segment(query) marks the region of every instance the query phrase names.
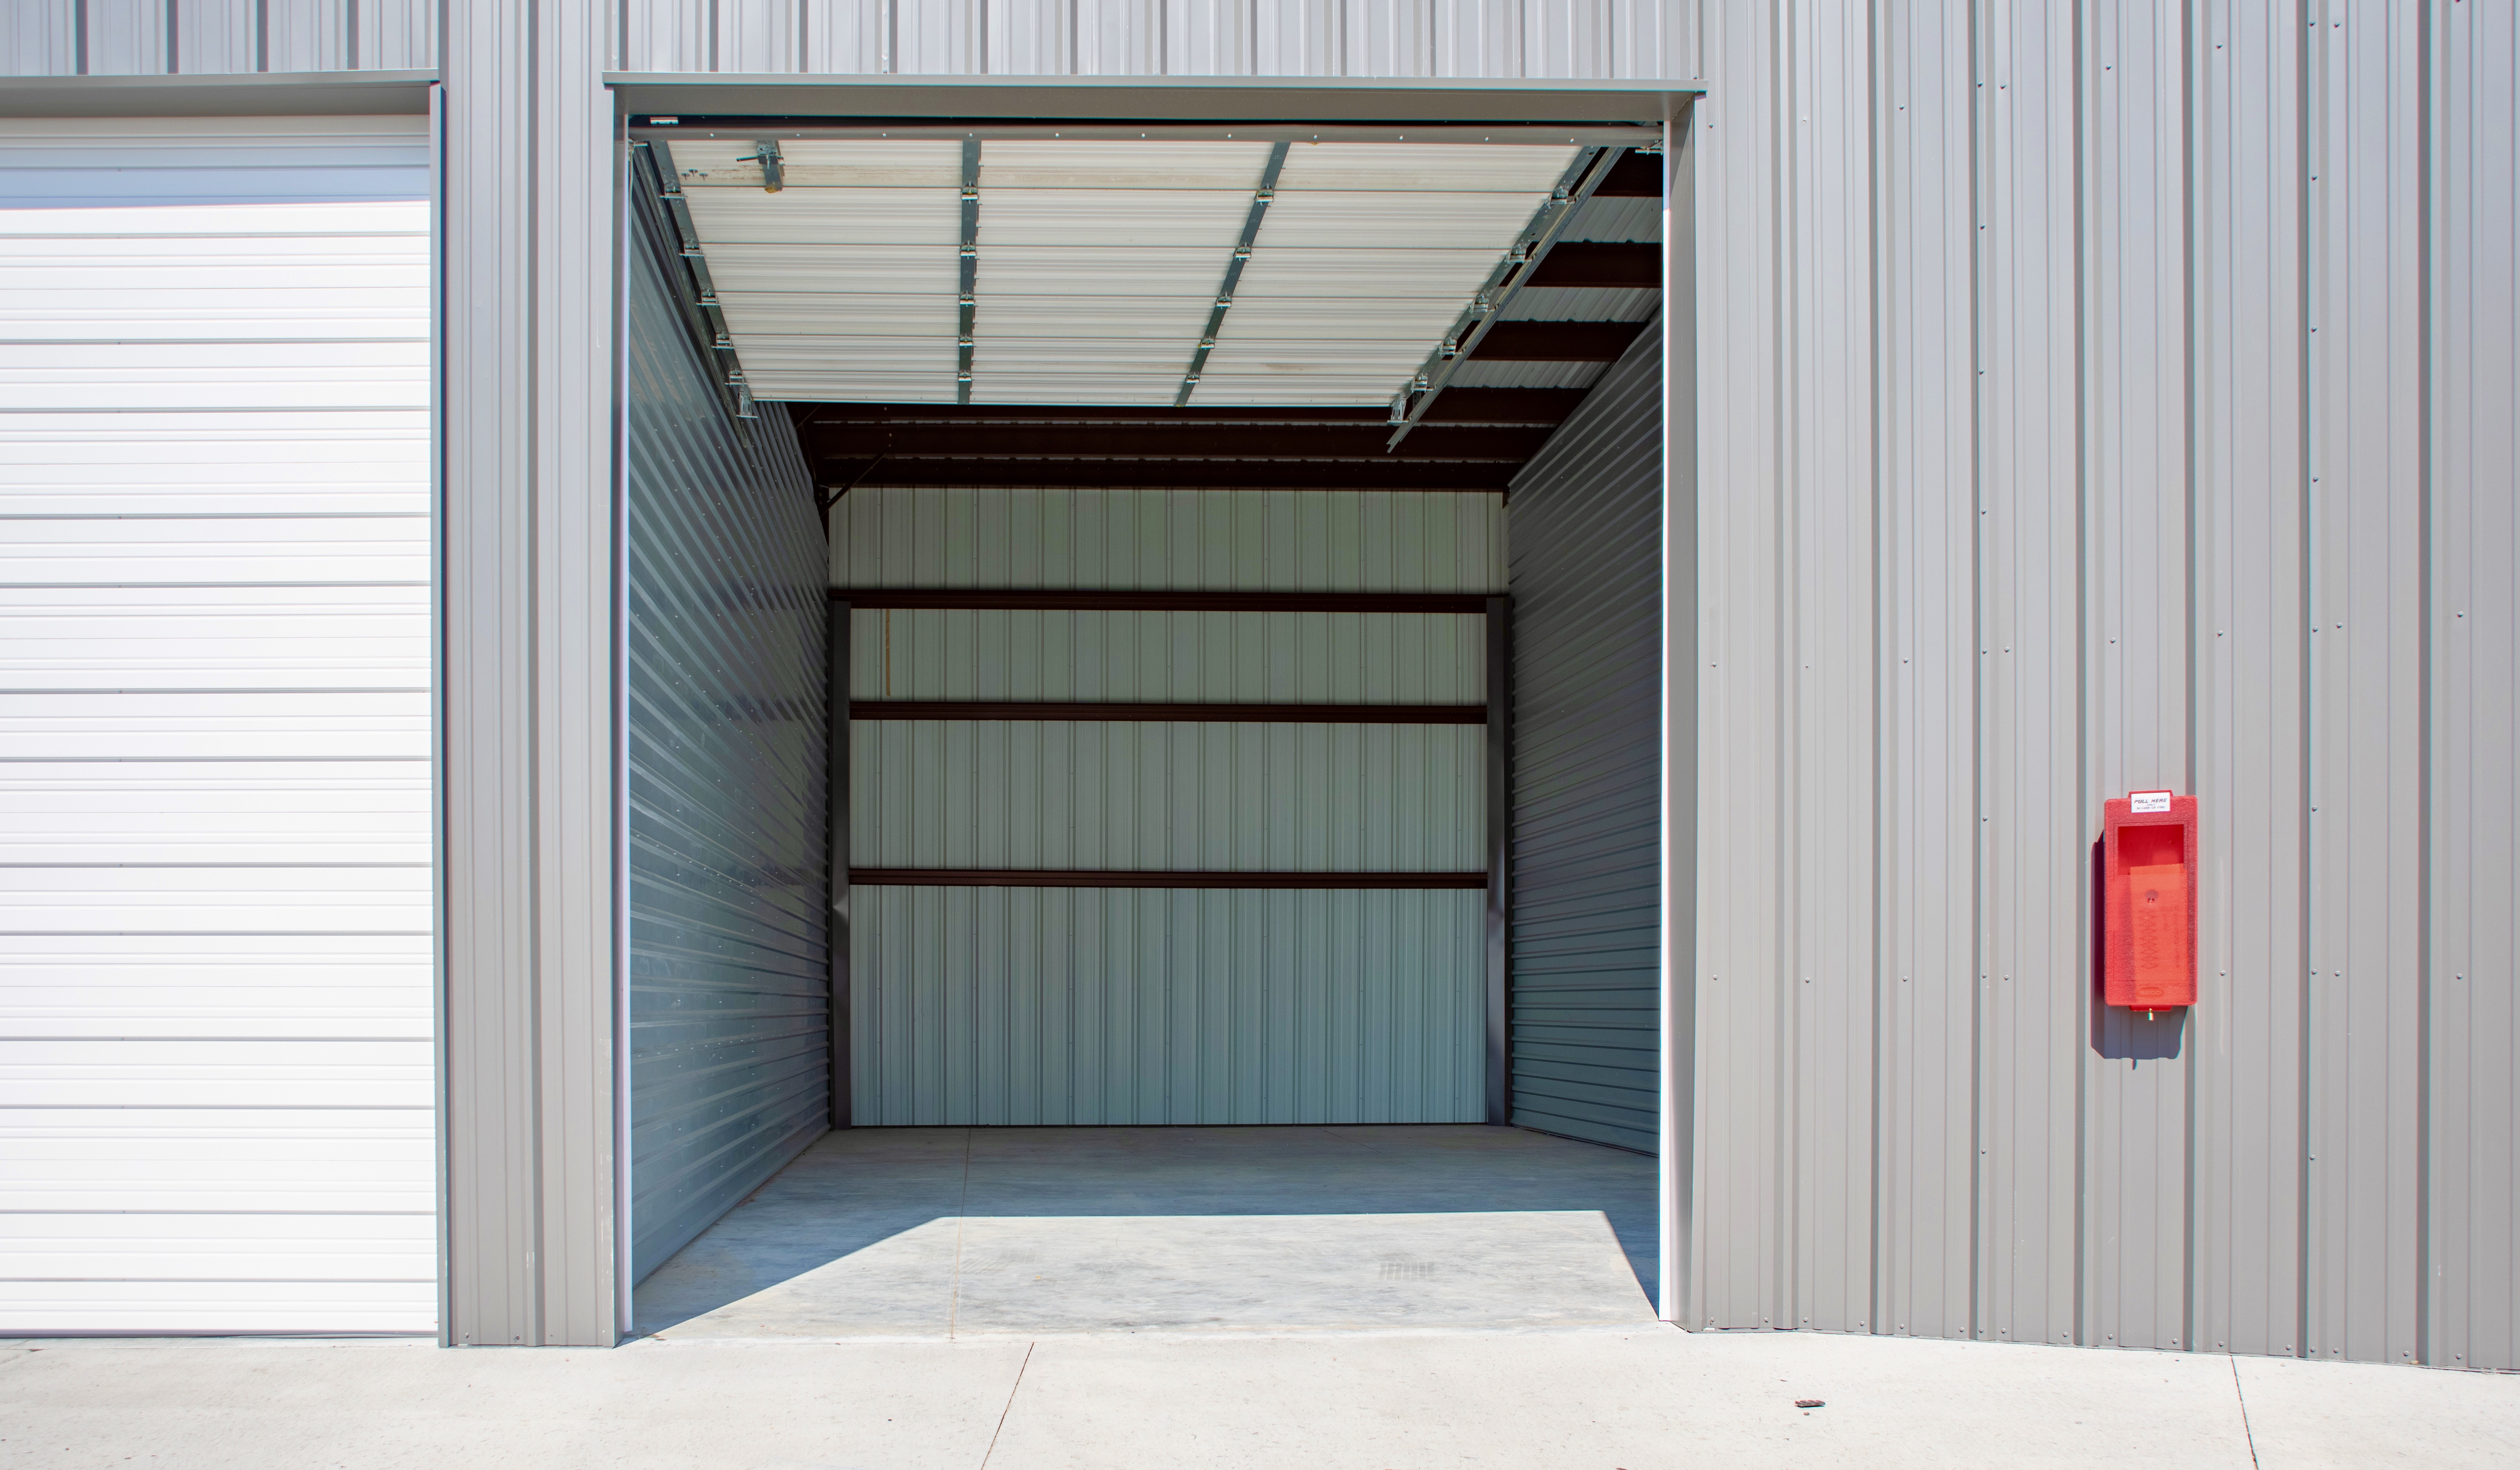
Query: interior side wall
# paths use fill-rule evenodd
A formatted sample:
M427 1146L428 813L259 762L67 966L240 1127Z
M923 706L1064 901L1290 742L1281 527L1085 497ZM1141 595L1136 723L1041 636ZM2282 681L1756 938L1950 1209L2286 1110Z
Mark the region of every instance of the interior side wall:
M1508 505L1513 623L1511 1016L1512 1122L1545 1131L1650 1152L1657 1147L1659 1065L1658 1007L1662 447L1660 332L1646 332L1514 480Z
M737 420L691 326L680 262L664 243L649 190L638 190L629 275L628 430L628 705L633 1276L643 1277L828 1128L828 951L823 538L794 432L783 412Z
M1482 894L1463 891L852 887L853 1115L859 1124L1175 1124L1476 1121L1483 1116ZM852 867L931 868L1460 870L1483 866L1483 729L1460 726L882 720L852 722ZM1503 584L1502 523L1494 495L1259 490L867 490L849 494L833 513L833 581L850 586L1491 592ZM1480 616L1340 613L859 610L852 616L854 698L1471 703L1484 698L1484 628Z

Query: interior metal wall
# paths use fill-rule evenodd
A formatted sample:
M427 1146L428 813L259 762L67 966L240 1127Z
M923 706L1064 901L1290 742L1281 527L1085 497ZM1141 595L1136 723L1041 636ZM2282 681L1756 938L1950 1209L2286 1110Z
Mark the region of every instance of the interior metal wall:
M1462 891L994 889L857 887L851 897L853 1118L860 1124L1473 1122L1483 1114L1481 894ZM851 723L851 854L854 867L1462 870L1484 866L1484 730L1468 726L856 720ZM832 580L839 585L1489 592L1503 584L1503 523L1495 495L1405 491L854 490L833 511ZM858 610L851 617L854 698L1458 703L1484 699L1484 620L1476 615Z
M1661 726L1663 452L1661 333L1647 330L1514 479L1508 503L1512 604L1511 991L1512 1121L1525 1127L1654 1152L1660 1124Z
M750 421L730 417L671 231L641 169L628 265L627 607L632 1271L640 1279L766 1180L830 1125L824 546L811 485L790 422L775 408Z

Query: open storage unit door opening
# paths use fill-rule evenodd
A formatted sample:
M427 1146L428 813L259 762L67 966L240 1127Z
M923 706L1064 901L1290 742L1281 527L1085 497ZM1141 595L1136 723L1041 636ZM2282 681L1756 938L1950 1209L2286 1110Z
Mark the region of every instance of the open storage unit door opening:
M632 1204L640 1329L678 1335L845 1335L1162 1326L1527 1325L1650 1320L1654 1267L1653 782L1636 787L1633 705L1655 701L1655 505L1631 471L1659 464L1660 128L922 127L634 118L628 193L628 667ZM1515 650L1523 599L1542 610L1539 667ZM1541 881L1537 926L1514 912L1517 863ZM1516 774L1526 684L1539 784ZM1522 557L1514 502L1529 490L1539 560Z

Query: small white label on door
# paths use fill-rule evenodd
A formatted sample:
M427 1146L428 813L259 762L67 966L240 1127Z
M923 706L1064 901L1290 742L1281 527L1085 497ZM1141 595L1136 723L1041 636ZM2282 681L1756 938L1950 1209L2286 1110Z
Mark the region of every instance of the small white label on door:
M2135 792L2130 794L2131 810L2135 814L2155 813L2166 813L2170 812L2173 792L2166 791Z

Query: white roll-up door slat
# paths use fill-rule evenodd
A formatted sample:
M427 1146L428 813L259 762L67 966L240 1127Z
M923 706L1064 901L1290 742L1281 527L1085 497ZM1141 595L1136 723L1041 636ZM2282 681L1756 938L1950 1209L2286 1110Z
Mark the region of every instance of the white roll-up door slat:
M431 972L429 175L425 118L0 121L0 1336L71 1332L425 1333L437 1325Z

